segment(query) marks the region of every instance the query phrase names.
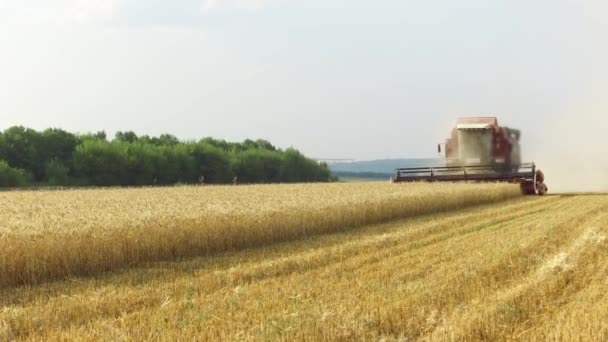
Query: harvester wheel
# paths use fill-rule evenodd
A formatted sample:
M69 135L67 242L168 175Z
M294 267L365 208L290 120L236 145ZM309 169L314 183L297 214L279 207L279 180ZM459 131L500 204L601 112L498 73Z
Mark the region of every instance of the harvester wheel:
M548 189L547 186L543 183L539 183L537 186L537 193L539 196L543 196L547 193Z
M537 170L535 176L535 178L536 182L541 183L545 182L544 181L544 174L541 170Z
M535 183L531 182L526 182L528 183L522 183L521 182L520 187L522 194L527 195L532 195L536 194L536 190Z
M542 196L546 194L548 190L547 186L543 183L539 182L533 183L535 182L525 182L527 183L522 183L521 182L520 187L522 194L527 195L537 195Z

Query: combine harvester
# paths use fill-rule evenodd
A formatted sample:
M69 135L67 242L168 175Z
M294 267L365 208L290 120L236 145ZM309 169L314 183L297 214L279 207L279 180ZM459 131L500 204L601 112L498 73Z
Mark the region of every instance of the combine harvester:
M534 163L521 163L520 145L519 144L520 134L519 130L499 126L497 118L493 117L466 117L458 119L456 127L452 131L451 137L445 142L445 152L446 166L432 167L398 168L392 180L393 182L440 181L507 182L520 184L521 192L527 195L545 195L548 189L544 182L544 176L541 170L537 169ZM438 144L438 152L441 153L441 144Z

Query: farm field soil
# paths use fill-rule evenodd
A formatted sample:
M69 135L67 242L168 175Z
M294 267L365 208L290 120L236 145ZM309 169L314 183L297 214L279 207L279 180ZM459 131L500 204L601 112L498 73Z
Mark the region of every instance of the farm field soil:
M131 268L84 278L74 278L35 286L0 289L0 340L235 340L489 340L607 340L608 333L608 195L557 196L526 197L449 212L367 226L345 232L307 237L298 240L180 261L147 263Z

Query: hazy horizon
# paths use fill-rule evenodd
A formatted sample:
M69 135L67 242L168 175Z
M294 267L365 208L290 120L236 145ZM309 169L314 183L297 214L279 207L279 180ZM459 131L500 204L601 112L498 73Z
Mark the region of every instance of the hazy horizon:
M606 98L608 44L604 38L608 26L602 18L608 6L600 1L437 1L386 1L194 0L161 1L105 0L16 1L0 0L0 42L3 52L0 58L0 128L22 125L38 129L57 127L75 132L132 130L141 135L173 134L182 139L197 139L207 136L234 141L263 138L282 148L294 146L310 157L366 159L436 157L436 143L444 141L457 116L498 116L501 123L522 130L523 159L545 164L556 175L561 162L571 168L584 162L592 173L608 174L608 157L603 157Z

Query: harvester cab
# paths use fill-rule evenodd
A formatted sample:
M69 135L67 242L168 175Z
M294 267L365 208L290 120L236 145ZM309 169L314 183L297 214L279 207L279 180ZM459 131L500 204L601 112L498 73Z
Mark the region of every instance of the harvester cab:
M544 183L544 174L532 163L521 163L521 151L519 142L521 135L520 131L512 128L499 126L497 118L493 117L465 117L459 119L446 142L444 151L445 165L438 167L397 168L392 182L435 181L465 181L488 182L502 182L519 183L522 193L530 195L534 194L543 195L548 191L547 187ZM438 144L438 152L442 153L442 144Z

